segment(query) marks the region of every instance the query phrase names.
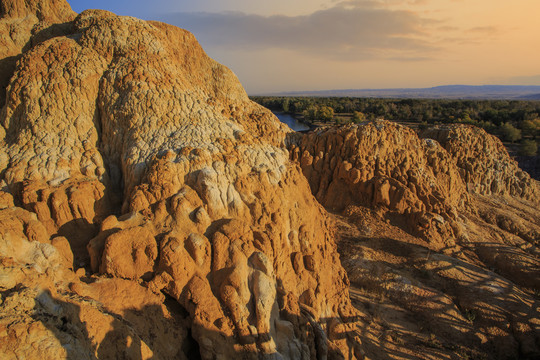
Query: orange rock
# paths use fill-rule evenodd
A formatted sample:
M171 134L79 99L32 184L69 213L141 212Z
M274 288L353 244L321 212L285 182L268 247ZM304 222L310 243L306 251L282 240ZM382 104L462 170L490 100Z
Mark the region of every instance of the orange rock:
M73 262L74 260L73 253L70 246L69 242L65 237L59 236L60 237L56 237L51 240L51 244L55 247L64 259L66 264L66 267L71 268L73 268Z
M0 191L0 209L3 209L7 208L12 207L14 206L13 197L11 194L6 192Z
M152 275L155 260L157 256L157 244L150 230L144 227L134 227L125 230L121 230L109 236L105 241L100 269L101 272L115 277L131 279L137 279L145 276L147 277Z
M169 25L118 16L104 11L87 10L71 21L54 38L33 44L22 54L17 67L11 67L2 117L0 169L8 189L25 208L38 214L23 236L47 242L51 236L60 251L51 246L74 285L70 287L43 274L47 288L63 290L50 303L62 301L65 308L81 310L69 318L81 334L85 329L92 338L76 343L77 349L86 344L91 355L117 357L151 356L153 342L101 311L92 301L108 304L114 301L95 289L102 287L114 297L115 288L99 285L90 275L92 269L110 277L143 281L153 293L164 292L187 312L193 338L198 342L201 357L233 357L240 352L250 357L291 351L307 358L316 357L318 349L328 349L326 336L321 334L328 318L340 318L339 310L351 306L346 290L346 276L341 268L327 215L309 192L309 186L283 146L289 130L268 111L251 101L232 72L208 57L190 33ZM26 15L59 20L61 16L69 16L65 1L41 1L32 5L12 0L5 23ZM294 338L279 337L274 326L279 321L283 328L291 327L281 315L283 294L303 301L313 310L309 317L295 307L296 324ZM77 276L66 267L69 257L66 240L72 250ZM302 267L293 268L292 255L302 258ZM347 341L336 348L347 354ZM85 300L69 295L75 289ZM81 279L89 284L93 290L83 287Z
M381 209L385 212L403 217L408 229L425 238L433 238L437 239L452 236L456 210L463 209L468 199L467 191L450 154L434 141L420 139L411 129L385 121L378 121L371 123L319 130L301 137L291 148L291 159L299 161L303 172L309 182L313 193L322 204L328 208L341 211L351 205L359 205ZM430 220L439 217L443 219L442 229L438 229ZM445 247L440 243L439 248Z
M487 133L482 129L468 125L456 124L434 127L421 132L420 136L424 138L431 138L437 140L452 156L460 171L461 176L471 192L487 195L508 195L521 197L538 203L540 196L540 189L536 181L530 178L528 174L519 168L516 161L509 157L507 150L499 139Z
M511 330L501 328L501 311L508 302L481 295L487 305L481 316L498 320L483 323L481 331L466 324L452 297L387 269L402 260L399 243L384 253L384 230L400 223L417 247L426 246L430 252L416 256L413 267L428 263L431 252L449 253L463 251L476 266L484 262L495 266L516 284L537 287L536 215L517 204L523 220L495 211L496 205L483 203L473 192L507 194L533 200L537 195L529 178L510 166L503 175L488 172L476 161L456 161L469 155L481 158L480 147L499 149L495 141L472 130L454 131L475 146L465 156L446 142L419 138L412 130L386 122L321 130L304 136L292 133L267 110L251 102L233 73L207 56L191 33L166 24L117 16L107 11L89 10L75 17L63 0L36 1L6 0L1 3L0 33L10 35L0 53L8 66L1 70L0 182L9 195L0 192L0 280L3 314L0 323L0 355L21 357L120 358L362 358L364 349L357 325L365 320L349 301L349 279L341 265L335 239L343 233L319 202L375 233L362 240L374 247L347 256L347 264L354 282L384 288L394 299L407 302L409 311L433 308L436 320L452 325L451 334L465 341L464 331L476 332L486 338L509 337ZM467 271L453 268L464 263L432 255L441 265L439 277L448 276L462 291L468 269L487 284L490 274L468 265ZM511 291L515 313L523 312L530 296ZM527 332L534 322L521 315L512 333ZM502 355L512 354L511 341L500 347ZM524 349L534 355L534 344L523 339ZM348 228L351 243L361 230ZM369 208L378 215L368 216L363 209ZM11 56L19 57L17 66L9 61ZM497 278L506 288L511 283Z

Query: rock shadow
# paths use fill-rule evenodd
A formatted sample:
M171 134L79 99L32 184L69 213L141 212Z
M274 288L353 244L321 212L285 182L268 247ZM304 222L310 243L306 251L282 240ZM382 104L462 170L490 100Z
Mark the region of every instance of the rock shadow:
M193 339L185 310L172 299L166 299L164 303L166 310L159 304L148 305L138 309L126 309L120 314L108 310L101 304L89 298L81 298L72 295L73 302L64 300L52 295L48 289L39 293L35 298L35 305L31 317L40 323L51 332L65 350L65 354L57 354L69 360L93 359L115 359L144 360L153 359L201 359L198 345Z
M94 354L95 350L95 346L90 338L87 329L86 324L81 321L81 310L79 306L73 303L65 302L54 298L49 290L45 290L36 296L34 310L31 316L34 320L42 323L56 338L65 350L66 360L97 359Z
M62 225L57 231L56 236L63 236L68 240L73 256L73 268L76 269L80 267L90 267L90 259L87 248L89 241L97 235L99 230L98 226L89 222L83 218L79 218L70 221Z

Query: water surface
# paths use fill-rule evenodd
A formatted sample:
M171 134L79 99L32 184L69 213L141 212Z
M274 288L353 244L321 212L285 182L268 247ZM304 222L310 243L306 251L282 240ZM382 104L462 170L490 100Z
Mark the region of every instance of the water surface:
M308 130L311 128L307 125L299 121L289 114L281 112L273 112L278 118L281 122L287 124L292 130L297 131L303 131Z

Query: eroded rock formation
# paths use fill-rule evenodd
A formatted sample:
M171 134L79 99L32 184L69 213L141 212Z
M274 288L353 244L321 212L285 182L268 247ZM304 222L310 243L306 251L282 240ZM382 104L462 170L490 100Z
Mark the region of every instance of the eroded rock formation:
M361 355L358 339L353 332L355 311L349 300L346 274L341 266L327 215L311 194L298 166L290 160L284 143L289 130L267 110L251 102L233 73L207 56L190 33L169 25L118 16L105 11L86 11L73 19L64 2L40 2L31 6L21 1L2 3L4 26L32 13L39 21L71 21L61 26L66 32L27 47L10 75L0 121L2 125L1 172L5 197L6 229L2 230L2 258L8 263L2 285L6 312L2 319L2 351L7 357L34 356L41 347L22 344L47 342L47 356L155 358L200 357L206 359L235 357L304 359ZM14 272L27 264L37 264L24 276L15 277ZM36 327L35 338L18 337L19 332ZM168 346L158 332L172 326ZM24 302L26 307L18 308L17 301Z
M420 137L411 130L388 122L319 130L306 135L294 134L265 109L251 102L233 72L209 58L189 32L166 24L144 21L93 9L75 15L64 0L1 0L0 152L0 358L23 358L248 359L458 358L463 357L513 358L538 356L539 233L538 184L518 169L496 139L474 128L459 126L431 130Z
M439 127L421 133L422 139L413 130L385 121L338 128L321 129L303 136L295 136L291 142L291 157L299 162L318 200L333 212L338 225L339 250L352 285L351 294L367 325L362 340L367 356L381 357L380 347L384 346L386 356L425 358L451 356L481 358L534 358L540 354L538 326L540 263L538 244L540 240L540 218L538 212L538 183L518 168L498 139L474 127L462 125ZM410 317L420 318L423 325L411 321Z
M471 192L486 195L510 195L516 197L520 197L537 203L540 195L537 183L525 172L519 169L517 162L509 157L507 152L502 143L498 138L491 136L481 129L465 125L449 125L434 127L421 132L420 137L435 139L450 153L459 169L460 176Z
M22 53L38 43L55 36L68 33L70 27L67 23L73 20L76 15L65 1L61 0L52 1L48 0L21 1L17 0L5 0L0 3L0 31L3 35L0 39L0 104L4 105L5 99L5 91L16 64Z
M291 148L291 157L299 162L313 192L321 203L328 208L341 212L350 205L378 208L396 215L401 215L405 220L405 226L416 234L431 239L432 245L440 249L448 245L444 238L453 238L457 230L457 221L458 212L467 208L469 197L452 157L435 141L428 139L421 141L413 130L385 121L380 121L360 126L351 126L315 131L294 142Z

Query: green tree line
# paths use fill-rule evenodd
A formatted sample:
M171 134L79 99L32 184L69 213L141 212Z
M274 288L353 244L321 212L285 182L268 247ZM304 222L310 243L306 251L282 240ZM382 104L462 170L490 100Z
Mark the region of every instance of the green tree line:
M332 97L279 97L257 96L250 99L274 111L281 111L297 115L302 115L308 122L316 120L323 122L330 122L338 115L348 114L349 121L357 122L379 118L404 122L417 123L421 126L430 124L463 123L474 125L483 128L490 133L497 135L506 141L513 142L522 141L523 153L527 155L536 154L540 137L540 101L498 100L457 100L427 99L392 99L370 98Z

